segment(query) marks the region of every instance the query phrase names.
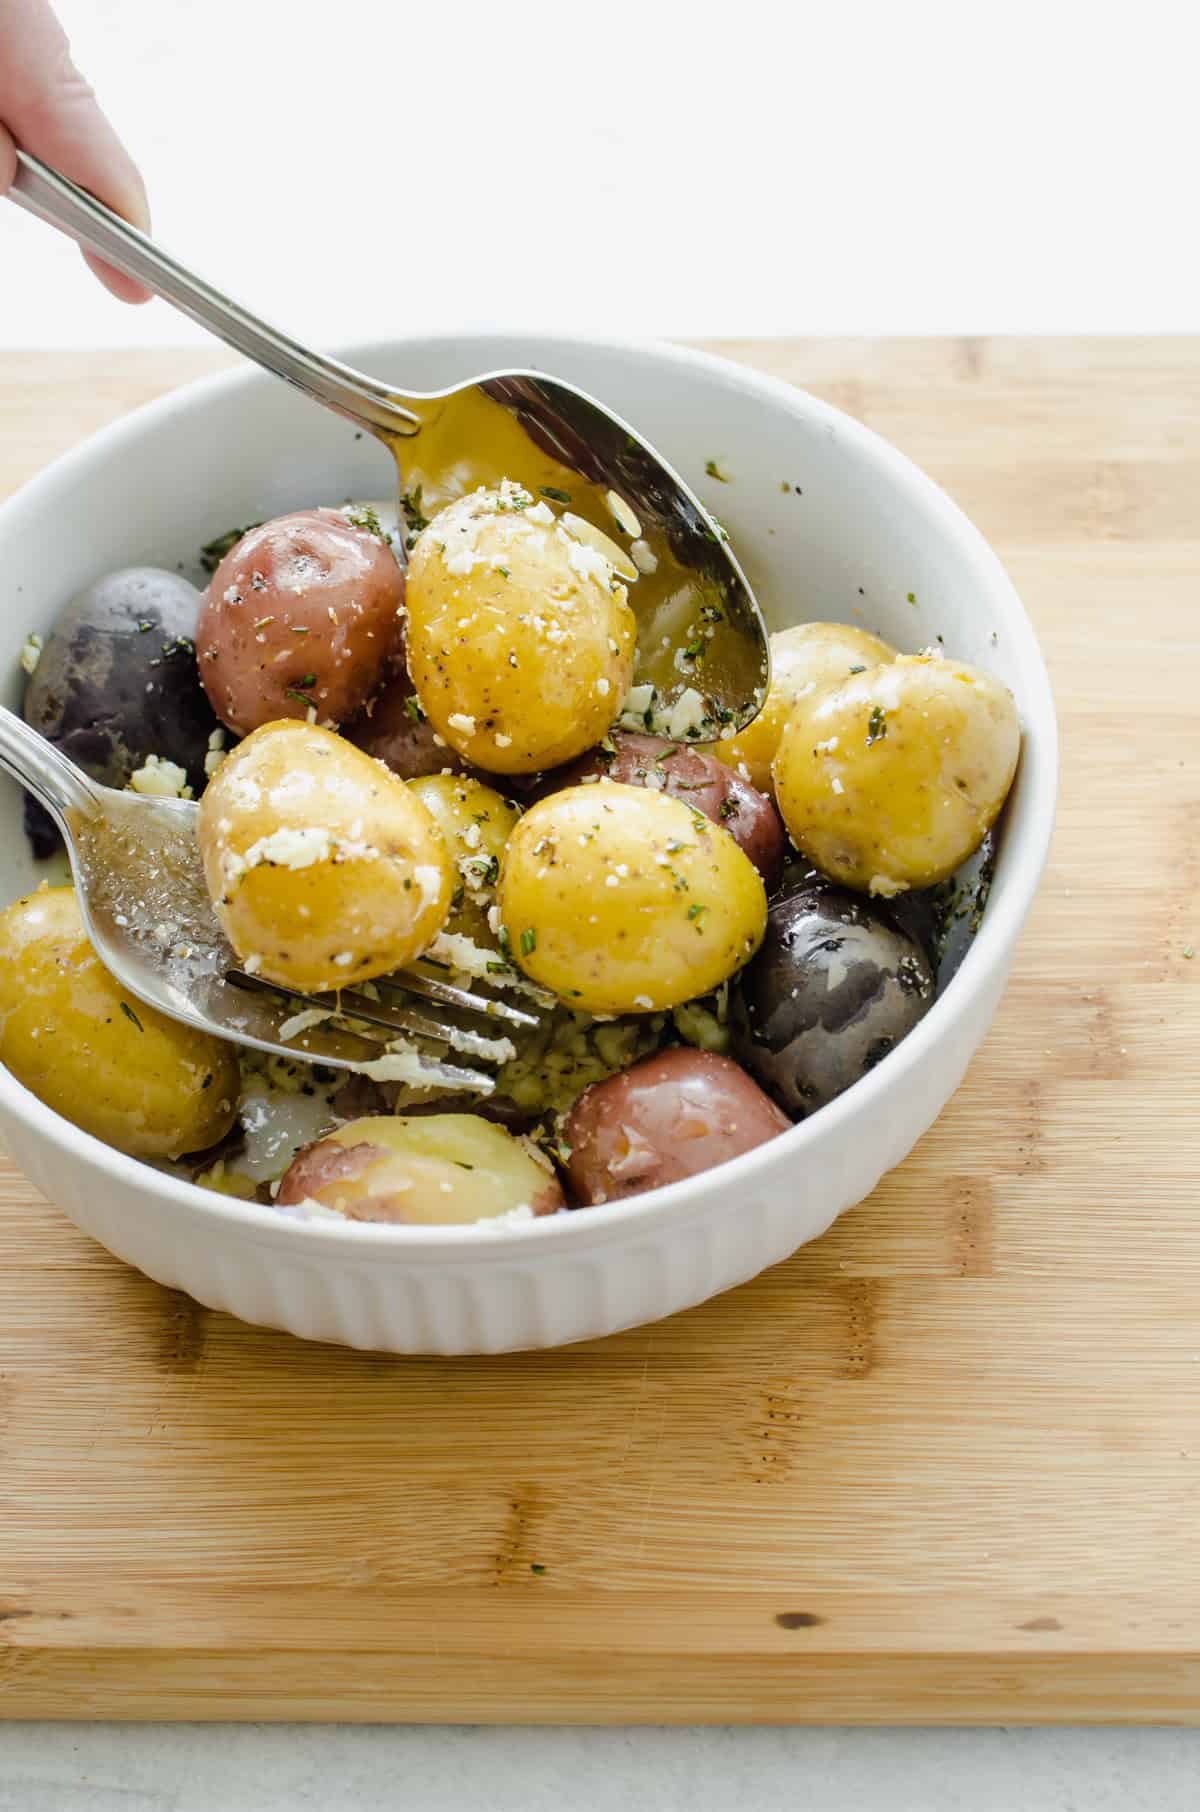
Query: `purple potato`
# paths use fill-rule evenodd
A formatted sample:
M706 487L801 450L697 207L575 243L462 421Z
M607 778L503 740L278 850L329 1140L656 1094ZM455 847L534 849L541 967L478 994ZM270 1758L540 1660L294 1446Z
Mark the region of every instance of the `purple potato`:
M835 1098L883 1059L922 1018L936 997L934 974L926 951L883 907L831 884L808 885L771 906L764 944L731 987L732 1053L789 1114L800 1119Z

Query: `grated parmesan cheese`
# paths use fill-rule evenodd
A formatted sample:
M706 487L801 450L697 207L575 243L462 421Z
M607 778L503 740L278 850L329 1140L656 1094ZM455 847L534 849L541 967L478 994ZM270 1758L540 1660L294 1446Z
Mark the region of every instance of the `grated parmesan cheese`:
M188 783L186 770L177 764L152 754L148 756L143 766L133 772L130 777L129 787L140 795L189 799L194 796Z

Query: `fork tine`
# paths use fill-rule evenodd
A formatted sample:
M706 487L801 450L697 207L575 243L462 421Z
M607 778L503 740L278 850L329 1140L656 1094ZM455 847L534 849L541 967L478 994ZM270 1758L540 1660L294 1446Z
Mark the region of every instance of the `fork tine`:
M313 996L235 968L226 972L226 980L250 991L274 996L303 1008L321 1007L395 1031L416 1031L444 1043L451 1042L451 1029L416 1014L406 1014L401 1010L390 1011L358 995L342 995L340 1007L336 996ZM494 1079L485 1073L421 1055L421 1064L429 1082L448 1089L487 1094L495 1088ZM470 1042L473 1053L496 1061L497 1051L482 1048L497 1042L453 1028L453 1036ZM281 1039L278 1049L291 1055L312 1060L312 1053L293 1049ZM346 1001L357 1003L347 1008Z
M391 991L408 992L442 1004L455 1006L487 1017L504 1019L509 1023L534 1028L541 1023L537 1016L515 1007L504 1001L476 994L452 984L405 969L401 977L387 977L376 981L375 986Z
M514 1051L508 1040L491 1039L479 1033L439 1022L413 1009L376 1002L356 991L346 991L336 996L336 1009L339 1014L383 1028L407 1032L444 1043L465 1055L477 1056L485 1060L502 1061Z

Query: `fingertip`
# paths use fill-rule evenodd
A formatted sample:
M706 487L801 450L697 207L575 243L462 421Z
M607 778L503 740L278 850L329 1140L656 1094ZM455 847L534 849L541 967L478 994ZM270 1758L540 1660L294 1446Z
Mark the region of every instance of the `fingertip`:
M0 195L7 193L15 179L16 173L16 150L14 140L1 124L0 126Z
M101 282L117 299L129 304L140 305L152 299L154 292L132 278L92 255L85 252L84 256L88 265Z

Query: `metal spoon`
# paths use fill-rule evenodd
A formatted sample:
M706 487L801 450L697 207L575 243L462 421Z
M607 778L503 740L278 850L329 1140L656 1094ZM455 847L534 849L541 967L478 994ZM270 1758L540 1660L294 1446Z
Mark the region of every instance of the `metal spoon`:
M639 700L639 725L702 743L744 725L758 713L769 681L768 640L757 602L719 524L673 469L628 424L575 387L535 370L498 371L440 392L402 392L301 345L221 293L81 188L19 149L12 199L148 287L239 351L380 439L392 451L404 481L406 451L427 471L426 442L435 449L434 469L448 471L457 458L469 461L481 430L505 412L504 435L541 463L548 459L581 480L593 514L610 491L631 511L649 547L662 549L657 583L633 583L629 599L639 617L640 681L656 689Z

